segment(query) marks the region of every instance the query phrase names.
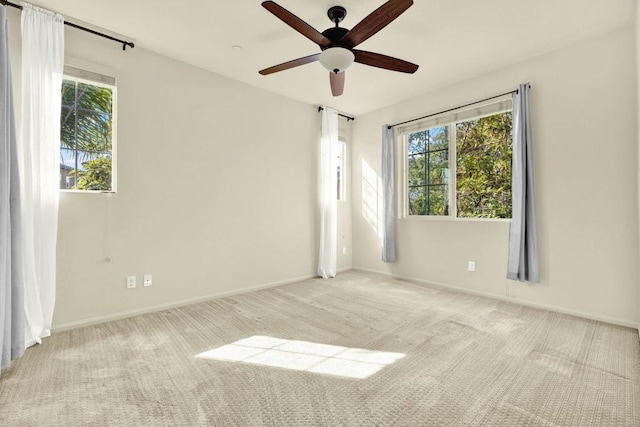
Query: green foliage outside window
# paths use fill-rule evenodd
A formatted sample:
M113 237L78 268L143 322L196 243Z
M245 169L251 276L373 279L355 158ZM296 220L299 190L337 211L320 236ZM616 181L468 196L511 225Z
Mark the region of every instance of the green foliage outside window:
M456 187L455 197L458 217L503 218L511 218L511 112L507 112L485 117L408 134L408 215L449 215L451 210L449 196L450 177L449 172L449 133L455 131L456 145L456 157L455 161Z
M78 190L110 191L111 189L112 164L111 157L100 157L96 159L83 162L82 165L84 170L80 171L76 170L72 170L69 174L70 177L75 178Z
M458 217L507 218L511 218L511 192L512 178L511 174L512 152L511 146L512 142L512 119L510 111L503 113L456 124L456 139L457 161L456 169L457 183L457 207Z

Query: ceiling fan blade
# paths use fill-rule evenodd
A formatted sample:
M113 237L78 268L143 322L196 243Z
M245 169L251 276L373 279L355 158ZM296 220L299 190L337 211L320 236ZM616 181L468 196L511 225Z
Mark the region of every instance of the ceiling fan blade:
M331 89L333 96L339 96L343 94L345 81L345 72L335 73L330 71L330 81Z
M413 4L413 0L389 0L366 17L342 37L339 44L352 48L363 42L375 34L394 20L399 16Z
M319 60L320 53L317 54L311 55L293 60L277 65L258 71L262 75L266 75L289 69L309 63Z
M330 45L331 41L314 28L284 8L272 1L263 1L262 6L278 18L298 32L320 46L321 47L326 47Z
M352 52L354 53L356 62L375 67L406 73L415 73L419 67L418 65L396 58L376 53L353 49Z

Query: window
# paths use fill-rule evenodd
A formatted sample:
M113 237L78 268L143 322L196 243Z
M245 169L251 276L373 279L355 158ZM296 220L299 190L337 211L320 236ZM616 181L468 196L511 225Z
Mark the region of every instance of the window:
M337 201L346 201L345 175L345 160L346 144L342 141L338 141L337 144Z
M114 191L113 159L114 155L115 79L75 68L66 66L62 88L61 129L60 188L72 190Z
M403 137L405 186L404 197L404 214L410 216L446 216L472 218L511 218L511 162L512 124L509 99L452 115L429 120L399 131Z
M408 134L408 177L409 215L449 215L449 127L442 126Z

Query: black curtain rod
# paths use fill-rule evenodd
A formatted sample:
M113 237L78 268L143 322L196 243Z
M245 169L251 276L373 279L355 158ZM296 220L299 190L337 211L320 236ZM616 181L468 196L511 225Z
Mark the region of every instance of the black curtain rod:
M345 115L340 113L338 113L338 117L339 116L346 118L348 122L349 121L355 120L355 118L350 116ZM321 106L318 107L318 112L319 112L325 109Z
M514 90L490 97L477 101L472 102L464 105L434 113L428 115L398 123L392 125L388 125L388 129L392 129L394 127L420 120L456 110L470 106L504 96L511 94L518 93L519 89Z
M131 48L135 47L134 43L119 39L114 37L82 26L68 21L64 21L64 24L69 26L110 40L115 41L122 44L123 50L126 50L127 46ZM21 6L4 0L0 0L1 5L13 7L21 10L24 8Z

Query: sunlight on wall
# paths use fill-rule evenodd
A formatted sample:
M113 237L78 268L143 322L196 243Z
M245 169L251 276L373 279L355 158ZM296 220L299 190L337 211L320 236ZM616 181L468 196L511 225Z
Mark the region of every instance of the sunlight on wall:
M310 342L281 339L265 336L254 336L198 354L197 358L242 362L252 364L351 378L362 379L369 377L387 366L404 357L406 354L375 351L314 343Z
M362 214L377 235L382 245L383 227L383 196L382 179L368 163L363 158L362 163Z

